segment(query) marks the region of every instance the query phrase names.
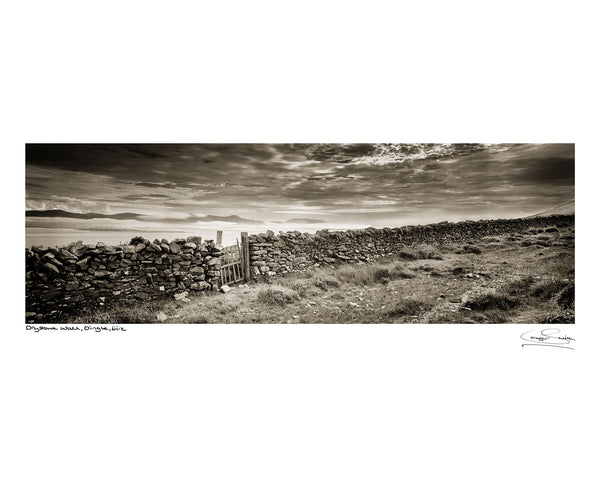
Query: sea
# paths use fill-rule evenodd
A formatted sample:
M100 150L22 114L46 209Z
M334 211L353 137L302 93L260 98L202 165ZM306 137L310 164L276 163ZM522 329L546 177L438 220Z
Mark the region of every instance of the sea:
M170 241L177 238L185 238L189 236L200 236L204 240L215 240L219 229L223 232L222 237L222 244L226 246L233 245L241 239L241 232L252 234L264 233L269 229L276 233L296 230L301 232L314 233L321 229L327 229L331 231L341 231L349 229L358 229L364 227L363 225L299 225L272 224L261 226L245 226L241 225L233 227L231 225L219 227L215 225L205 226L194 225L189 227L151 228L94 228L84 229L80 227L26 227L25 239L26 247L37 246L60 247L76 241L81 241L85 244L93 244L100 242L110 245L127 244L133 237L140 236L150 240L165 238Z

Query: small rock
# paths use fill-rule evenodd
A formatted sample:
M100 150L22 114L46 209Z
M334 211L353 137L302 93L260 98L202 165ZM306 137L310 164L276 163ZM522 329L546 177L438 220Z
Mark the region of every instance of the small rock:
M168 317L167 316L164 312L160 312L158 313L157 314L157 320L159 321L163 321L167 320Z
M174 297L176 301L189 302L190 302L190 299L187 298L188 293L187 291L183 291L183 292L175 294Z
M220 291L223 293L229 293L227 292L231 291L231 287L227 285L223 285L222 287L221 285Z

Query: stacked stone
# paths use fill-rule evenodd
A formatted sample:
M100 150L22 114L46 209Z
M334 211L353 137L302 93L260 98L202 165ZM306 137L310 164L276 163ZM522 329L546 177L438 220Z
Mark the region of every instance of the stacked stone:
M28 318L37 320L58 318L64 312L78 311L86 307L104 306L114 301L127 302L172 295L185 290L198 291L215 289L219 287L220 273L220 257L223 253L212 241L202 242L201 238L192 236L185 239L176 239L170 242L166 239L150 241L139 236L126 245L110 246L100 242L94 245L85 245L81 241L62 248L33 247L26 250L26 305Z
M475 241L482 237L518 232L534 227L540 228L552 225L571 224L575 221L571 214L523 219L504 219L473 221L464 221L456 223L445 222L434 224L394 228L351 230L341 232L318 231L314 234L302 233L297 231L281 232L277 236L271 231L249 236L249 247L251 272L252 276L283 274L296 271L301 271L313 266L334 265L341 263L351 263L366 262L395 253L408 246L420 244L453 243L463 243Z

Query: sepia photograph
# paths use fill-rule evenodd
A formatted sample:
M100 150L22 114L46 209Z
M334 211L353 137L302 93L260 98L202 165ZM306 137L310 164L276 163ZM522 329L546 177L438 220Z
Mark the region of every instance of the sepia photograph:
M96 3L31 1L2 4L3 220L3 326L0 338L0 498L19 500L599 500L598 463L600 407L596 401L600 348L597 324L598 127L600 74L597 69L598 17L592 2L552 3L536 0L493 2L369 2L311 1L147 2L124 0Z
M415 323L420 324L575 323L575 144L389 143L248 144L220 143L216 144L26 144L26 322L35 323L195 324L200 323Z

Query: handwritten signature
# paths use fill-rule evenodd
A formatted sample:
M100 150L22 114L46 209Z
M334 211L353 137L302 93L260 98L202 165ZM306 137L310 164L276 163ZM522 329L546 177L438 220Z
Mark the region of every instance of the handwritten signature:
M560 348L574 350L574 346L570 343L575 341L575 339L565 335L561 335L561 330L557 328L546 328L539 331L533 329L521 334L520 338L526 342L521 347L542 346Z

